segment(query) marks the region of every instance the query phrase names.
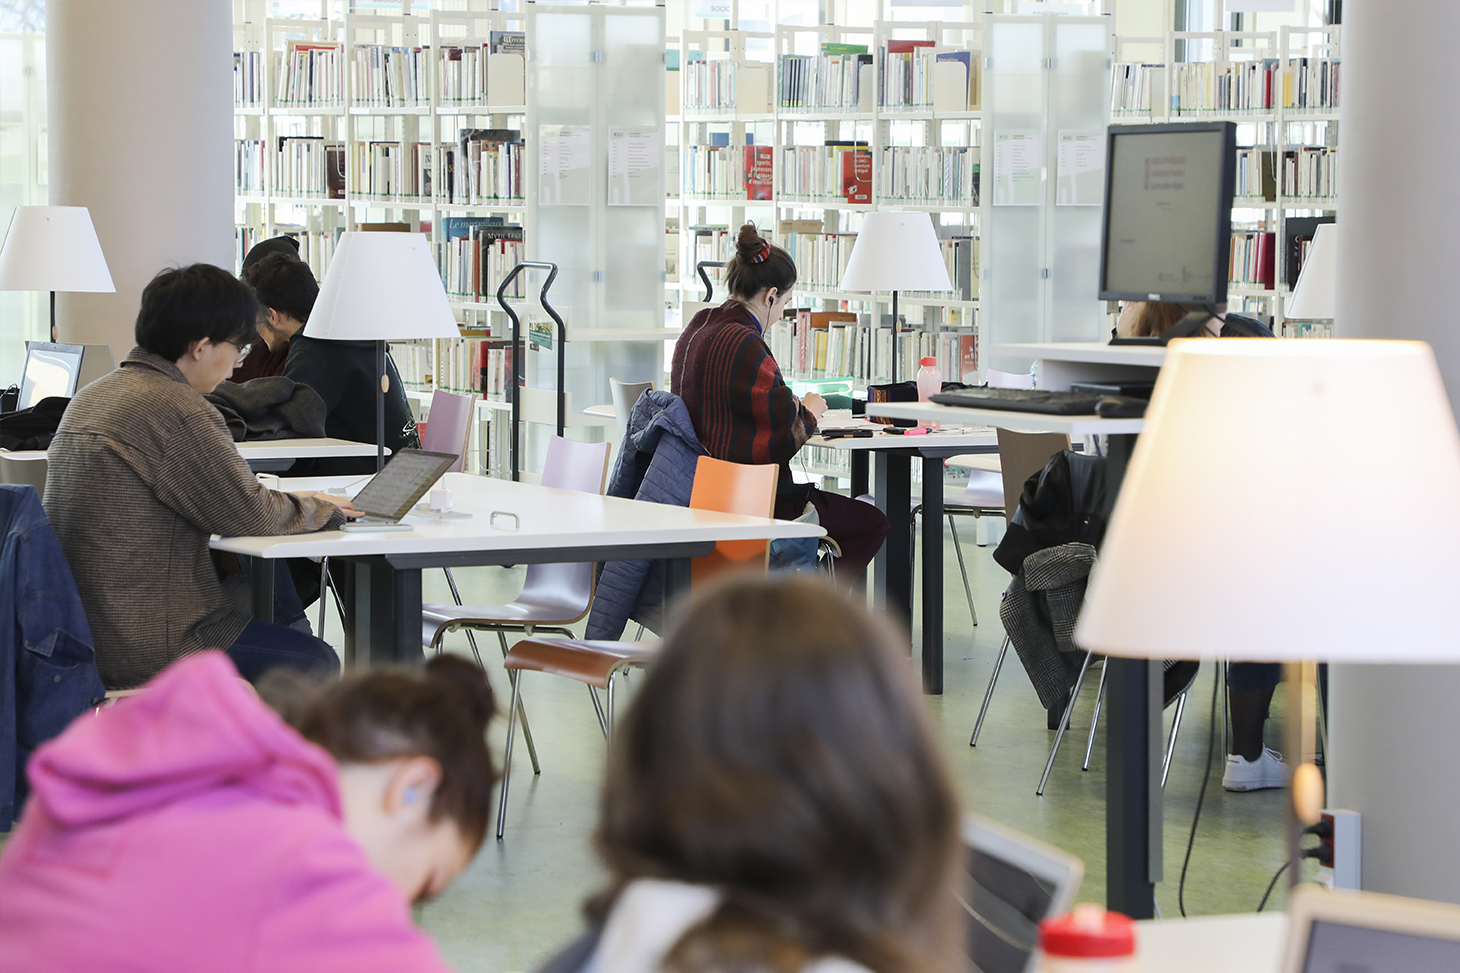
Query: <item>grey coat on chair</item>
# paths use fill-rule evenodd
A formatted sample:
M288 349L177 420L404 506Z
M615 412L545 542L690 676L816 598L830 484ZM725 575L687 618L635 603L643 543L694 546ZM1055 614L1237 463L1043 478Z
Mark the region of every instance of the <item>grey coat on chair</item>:
M684 402L672 393L652 389L643 393L635 404L607 490L608 495L683 506L689 505L698 458L708 454L699 442ZM657 632L661 626L663 582L658 563L645 560L606 562L600 575L584 637L593 640L619 640L630 617Z
M1089 574L1095 561L1096 551L1091 545L1075 542L1035 551L1024 559L1022 569L1012 580L1000 607L1000 618L1044 707L1062 706L1079 673L1086 653L1073 642L1074 629L1083 600Z

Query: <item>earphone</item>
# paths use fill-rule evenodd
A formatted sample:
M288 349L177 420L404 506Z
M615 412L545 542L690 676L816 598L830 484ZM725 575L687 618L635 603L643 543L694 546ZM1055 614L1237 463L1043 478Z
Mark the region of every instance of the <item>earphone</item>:
M410 786L405 791L403 795L403 801L407 804L413 804L418 796L418 789L414 786Z

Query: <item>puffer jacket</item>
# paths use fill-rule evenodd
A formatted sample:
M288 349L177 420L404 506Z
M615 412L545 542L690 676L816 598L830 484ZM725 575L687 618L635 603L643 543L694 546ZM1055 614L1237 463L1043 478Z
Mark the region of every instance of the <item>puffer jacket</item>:
M684 506L689 504L698 458L708 454L698 441L685 404L679 397L666 391L650 390L641 395L633 408L606 495ZM645 560L608 562L603 566L585 633L587 639L612 640L620 638L630 617L656 633L661 626L663 581L658 563Z

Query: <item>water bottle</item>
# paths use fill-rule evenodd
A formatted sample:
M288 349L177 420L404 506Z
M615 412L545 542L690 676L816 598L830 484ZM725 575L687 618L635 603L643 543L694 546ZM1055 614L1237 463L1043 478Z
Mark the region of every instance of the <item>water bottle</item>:
M1039 925L1039 949L1036 973L1136 973L1135 924L1126 916L1108 911L1092 903L1082 903L1072 913L1042 920Z
M916 379L918 402L927 402L932 394L941 391L942 377L935 357L922 357L919 362L920 366ZM926 428L936 428L939 424L933 421L925 420L919 420L919 426Z

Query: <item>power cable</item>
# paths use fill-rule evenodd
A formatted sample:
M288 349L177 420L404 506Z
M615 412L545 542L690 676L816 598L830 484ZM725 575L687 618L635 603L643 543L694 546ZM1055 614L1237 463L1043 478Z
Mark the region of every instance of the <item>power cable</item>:
M1184 919L1187 915L1184 904L1184 888L1196 833L1202 810L1206 791L1209 783L1216 745L1217 707L1220 694L1220 677L1221 667L1218 663L1214 665L1213 692L1210 715L1209 742L1205 770L1190 830L1179 881L1178 892L1178 904L1181 915Z

